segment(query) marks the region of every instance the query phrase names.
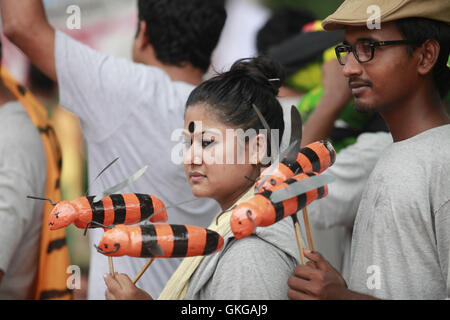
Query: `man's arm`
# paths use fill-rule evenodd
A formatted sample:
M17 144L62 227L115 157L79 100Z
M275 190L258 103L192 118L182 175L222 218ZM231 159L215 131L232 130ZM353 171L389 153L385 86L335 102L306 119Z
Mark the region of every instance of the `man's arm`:
M143 290L138 288L131 280L126 274L118 274L117 271L114 275L106 274L104 276L104 280L107 287L105 294L105 298L108 300L154 300L148 293Z
M31 63L38 67L41 71L54 81L57 81L54 50L55 42L55 31L48 22L42 2L42 0L0 0L0 4L4 35L24 52L26 56L30 59Z
M304 249L305 256L310 260L304 265L298 265L294 270L293 275L289 278L288 283L289 288L288 293L288 297L293 300L376 300L375 297L370 296L349 290L345 281L339 273L324 259L320 253L311 251Z
M317 228L322 229L326 229L338 226L353 227L356 215L366 183L378 160L385 149L392 144L392 138L389 133L381 132L375 133L363 133L359 135L355 143L343 149L339 152L335 163L325 172L337 178L336 181L332 183L328 186L328 195L320 201L315 201L308 206L311 223Z
M304 146L315 141L327 139L334 125L335 121L351 99L351 92L348 86L348 82L342 73L342 65L341 67L336 59L332 59L324 64L322 68L322 79L324 91L321 99L317 106L309 117L304 126L302 141L302 146Z

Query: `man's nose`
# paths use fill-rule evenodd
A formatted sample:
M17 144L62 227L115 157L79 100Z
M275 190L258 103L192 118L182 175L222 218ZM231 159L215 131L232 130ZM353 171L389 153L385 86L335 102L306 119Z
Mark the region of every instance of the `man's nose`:
M350 78L357 76L361 76L363 70L362 69L361 65L356 59L353 53L351 51L347 56L346 62L343 68L343 73L345 77Z

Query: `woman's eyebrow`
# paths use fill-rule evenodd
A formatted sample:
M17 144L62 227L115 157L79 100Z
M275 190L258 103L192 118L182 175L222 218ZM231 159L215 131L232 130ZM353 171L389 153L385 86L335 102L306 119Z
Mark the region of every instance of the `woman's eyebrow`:
M213 130L214 129L207 129L201 132L193 133L194 137L197 137L205 135L205 134L216 135L218 134L218 132ZM192 133L190 133L185 129L182 133L182 135L186 138L191 138Z
M218 134L218 129L206 129L206 130L201 133L204 134L206 133L209 134L214 134L214 135Z

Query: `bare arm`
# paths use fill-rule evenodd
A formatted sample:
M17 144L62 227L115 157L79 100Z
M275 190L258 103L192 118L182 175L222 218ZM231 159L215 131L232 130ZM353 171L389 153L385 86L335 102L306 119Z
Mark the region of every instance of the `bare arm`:
M323 83L324 93L319 103L307 120L304 127L302 141L302 146L306 145L319 140L327 139L334 125L335 120L338 118L341 112L346 106L350 100L351 96L351 92L348 86L348 82L342 73L342 68L336 59L334 59L325 63L322 68L323 76Z
M292 275L288 281L289 290L288 291L288 297L293 300L378 300L377 298L367 295L349 290L345 281L336 269L327 261L323 257L319 252L314 252L304 249L305 256L310 260L304 265L298 265L294 270Z
M105 294L105 298L108 300L154 300L148 293L143 290L138 288L131 280L126 274L118 274L117 271L114 275L106 274L104 276L104 280L107 287Z
M43 7L42 0L0 0L0 4L4 33L8 39L21 49L30 60L37 67L52 80L57 81L54 52L55 40L55 31L48 21Z

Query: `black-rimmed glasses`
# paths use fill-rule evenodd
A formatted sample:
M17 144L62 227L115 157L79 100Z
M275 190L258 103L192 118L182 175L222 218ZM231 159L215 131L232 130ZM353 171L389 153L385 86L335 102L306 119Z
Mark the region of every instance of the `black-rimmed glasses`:
M349 54L351 52L353 53L357 61L361 63L367 62L373 59L374 55L375 47L390 45L413 44L407 40L383 41L374 42L376 41L362 39L357 41L353 46L345 44L339 45L335 48L335 52L339 62L341 65L345 65Z

